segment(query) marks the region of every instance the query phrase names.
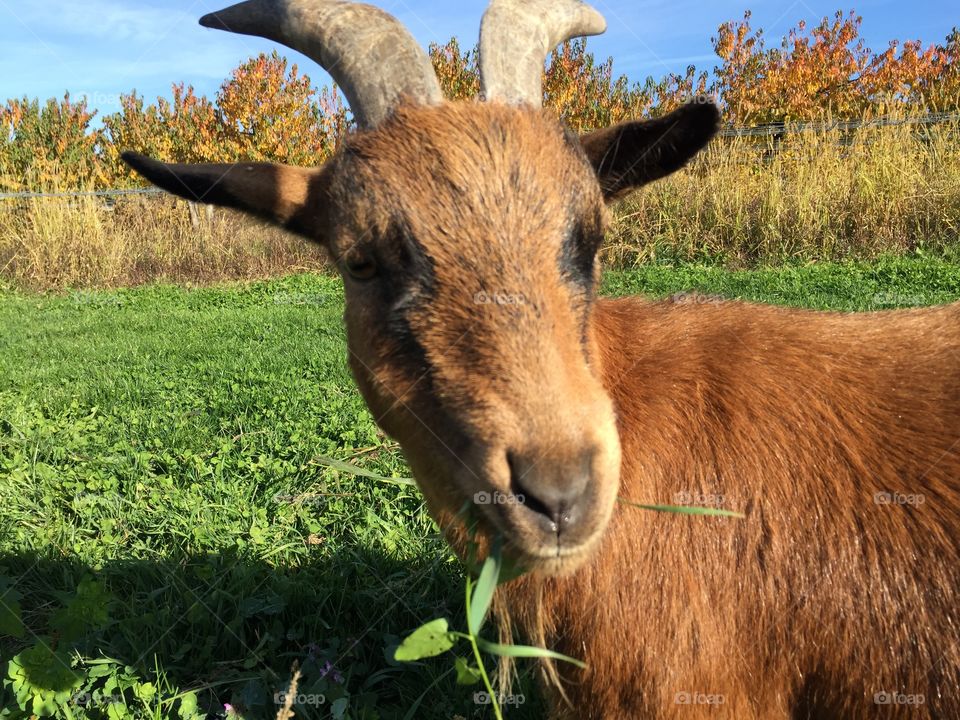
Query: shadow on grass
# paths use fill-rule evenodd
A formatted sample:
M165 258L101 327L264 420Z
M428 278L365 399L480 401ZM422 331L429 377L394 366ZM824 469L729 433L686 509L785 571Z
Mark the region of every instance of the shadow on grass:
M69 692L68 704L76 717L111 717L105 703L123 702L150 709L149 717L181 717L183 693L196 692L200 717L227 717L227 703L249 718L275 717L295 661L303 672L296 711L298 718L436 719L493 717L490 709L474 702L476 688L457 686L452 653L425 663L398 665L391 656L399 638L426 621L447 616L455 627L463 626L462 581L457 564L444 555L409 562L366 548L351 548L323 556L300 567L276 566L231 554L177 556L155 561L106 561L97 568L65 558L0 554L0 579L6 578L6 589L0 592L0 609L9 619L19 603L24 632L0 639L0 668L6 677L19 666L30 666L30 682ZM530 681L523 677L517 693L524 693L525 703L505 709L510 718L540 717ZM6 687L0 695L4 709L19 711L14 688Z

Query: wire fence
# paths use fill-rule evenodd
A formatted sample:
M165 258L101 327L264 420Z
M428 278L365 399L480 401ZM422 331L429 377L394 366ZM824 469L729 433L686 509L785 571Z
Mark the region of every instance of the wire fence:
M155 195L164 194L165 191L155 188L144 188L142 189L110 189L94 191L35 192L16 192L0 193L0 200L46 198L103 197L107 198L131 195Z
M946 123L955 123L960 121L960 113L934 113L917 117L881 117L867 120L837 121L826 123L772 123L760 126L744 128L725 128L719 135L726 137L764 137L811 132L821 134L838 131L851 131L859 129L916 125L930 125Z
M758 138L765 137L780 138L787 135L806 133L824 134L832 132L847 132L861 129L903 126L923 126L950 123L960 124L960 113L932 113L924 116L914 117L881 117L867 120L837 121L825 123L774 123L753 127L726 127L718 134L722 137L733 138ZM142 188L138 189L108 189L92 191L36 192L0 192L0 201L13 200L46 199L67 199L88 197L111 198L126 196L137 196L164 195L164 191L157 188Z

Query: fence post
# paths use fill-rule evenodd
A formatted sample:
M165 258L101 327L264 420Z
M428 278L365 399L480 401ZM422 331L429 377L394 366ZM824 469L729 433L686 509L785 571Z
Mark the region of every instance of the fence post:
M195 202L188 201L188 210L190 217L192 227L194 231L199 231L201 224L201 218L200 209L202 207L207 227L213 223L213 206L209 205L201 205Z

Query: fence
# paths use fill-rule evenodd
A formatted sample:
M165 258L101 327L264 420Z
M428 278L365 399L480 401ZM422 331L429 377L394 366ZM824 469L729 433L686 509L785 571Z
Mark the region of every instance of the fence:
M40 192L18 192L0 193L0 200L47 198L105 197L116 197L130 195L154 195L165 193L158 188L145 188L143 189L111 189L95 191L72 191L44 193Z
M774 123L753 127L726 127L718 134L722 137L731 138L773 138L775 142L787 135L807 133L824 134L832 132L846 132L868 128L907 126L925 126L949 123L960 124L960 113L932 113L924 116L912 117L882 117L866 120L841 120L824 123ZM65 199L87 197L112 198L133 195L161 195L165 192L154 187L141 189L108 189L92 191L38 192L0 192L0 201L31 199ZM191 206L191 217L195 217L196 210Z
M956 122L960 121L960 114L952 113L935 113L917 117L883 117L866 120L844 121L835 121L827 123L772 123L760 126L745 128L725 128L719 135L726 137L753 137L778 136L808 132L813 132L821 134L836 131L848 131L867 128L905 126L903 125L927 125Z
M64 199L69 200L81 198L104 198L103 208L107 210L113 210L116 198L131 196L162 196L168 193L158 188L140 188L138 189L109 189L94 191L36 192L16 192L0 193L0 200ZM198 230L204 217L207 222L211 222L213 217L213 208L209 206L202 206L198 203L188 201L188 212L193 228Z

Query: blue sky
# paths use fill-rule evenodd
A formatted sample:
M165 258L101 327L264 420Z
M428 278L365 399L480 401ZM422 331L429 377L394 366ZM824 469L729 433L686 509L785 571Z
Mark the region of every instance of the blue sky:
M116 109L118 95L135 88L150 99L168 93L173 80L193 84L200 92L212 95L233 67L250 55L276 47L267 41L207 30L196 25L199 16L221 8L232 0L27 0L0 0L0 89L0 98L61 96L66 90L87 96L92 105L107 113ZM689 63L708 70L715 66L710 40L720 22L741 17L746 8L753 10L753 24L764 28L769 39L777 40L800 19L812 23L850 5L831 0L595 0L592 4L606 16L609 27L606 35L591 39L589 46L600 58L615 57L615 71L640 81L650 74L659 77L669 71L682 72ZM942 0L859 0L854 6L864 18L863 33L871 49L885 49L890 39L920 39L926 43L942 41L953 25L960 25L960 5ZM465 47L474 44L485 3L480 0L374 0L402 20L422 43L445 41L455 34ZM318 84L327 82L327 76L307 60L287 50Z

